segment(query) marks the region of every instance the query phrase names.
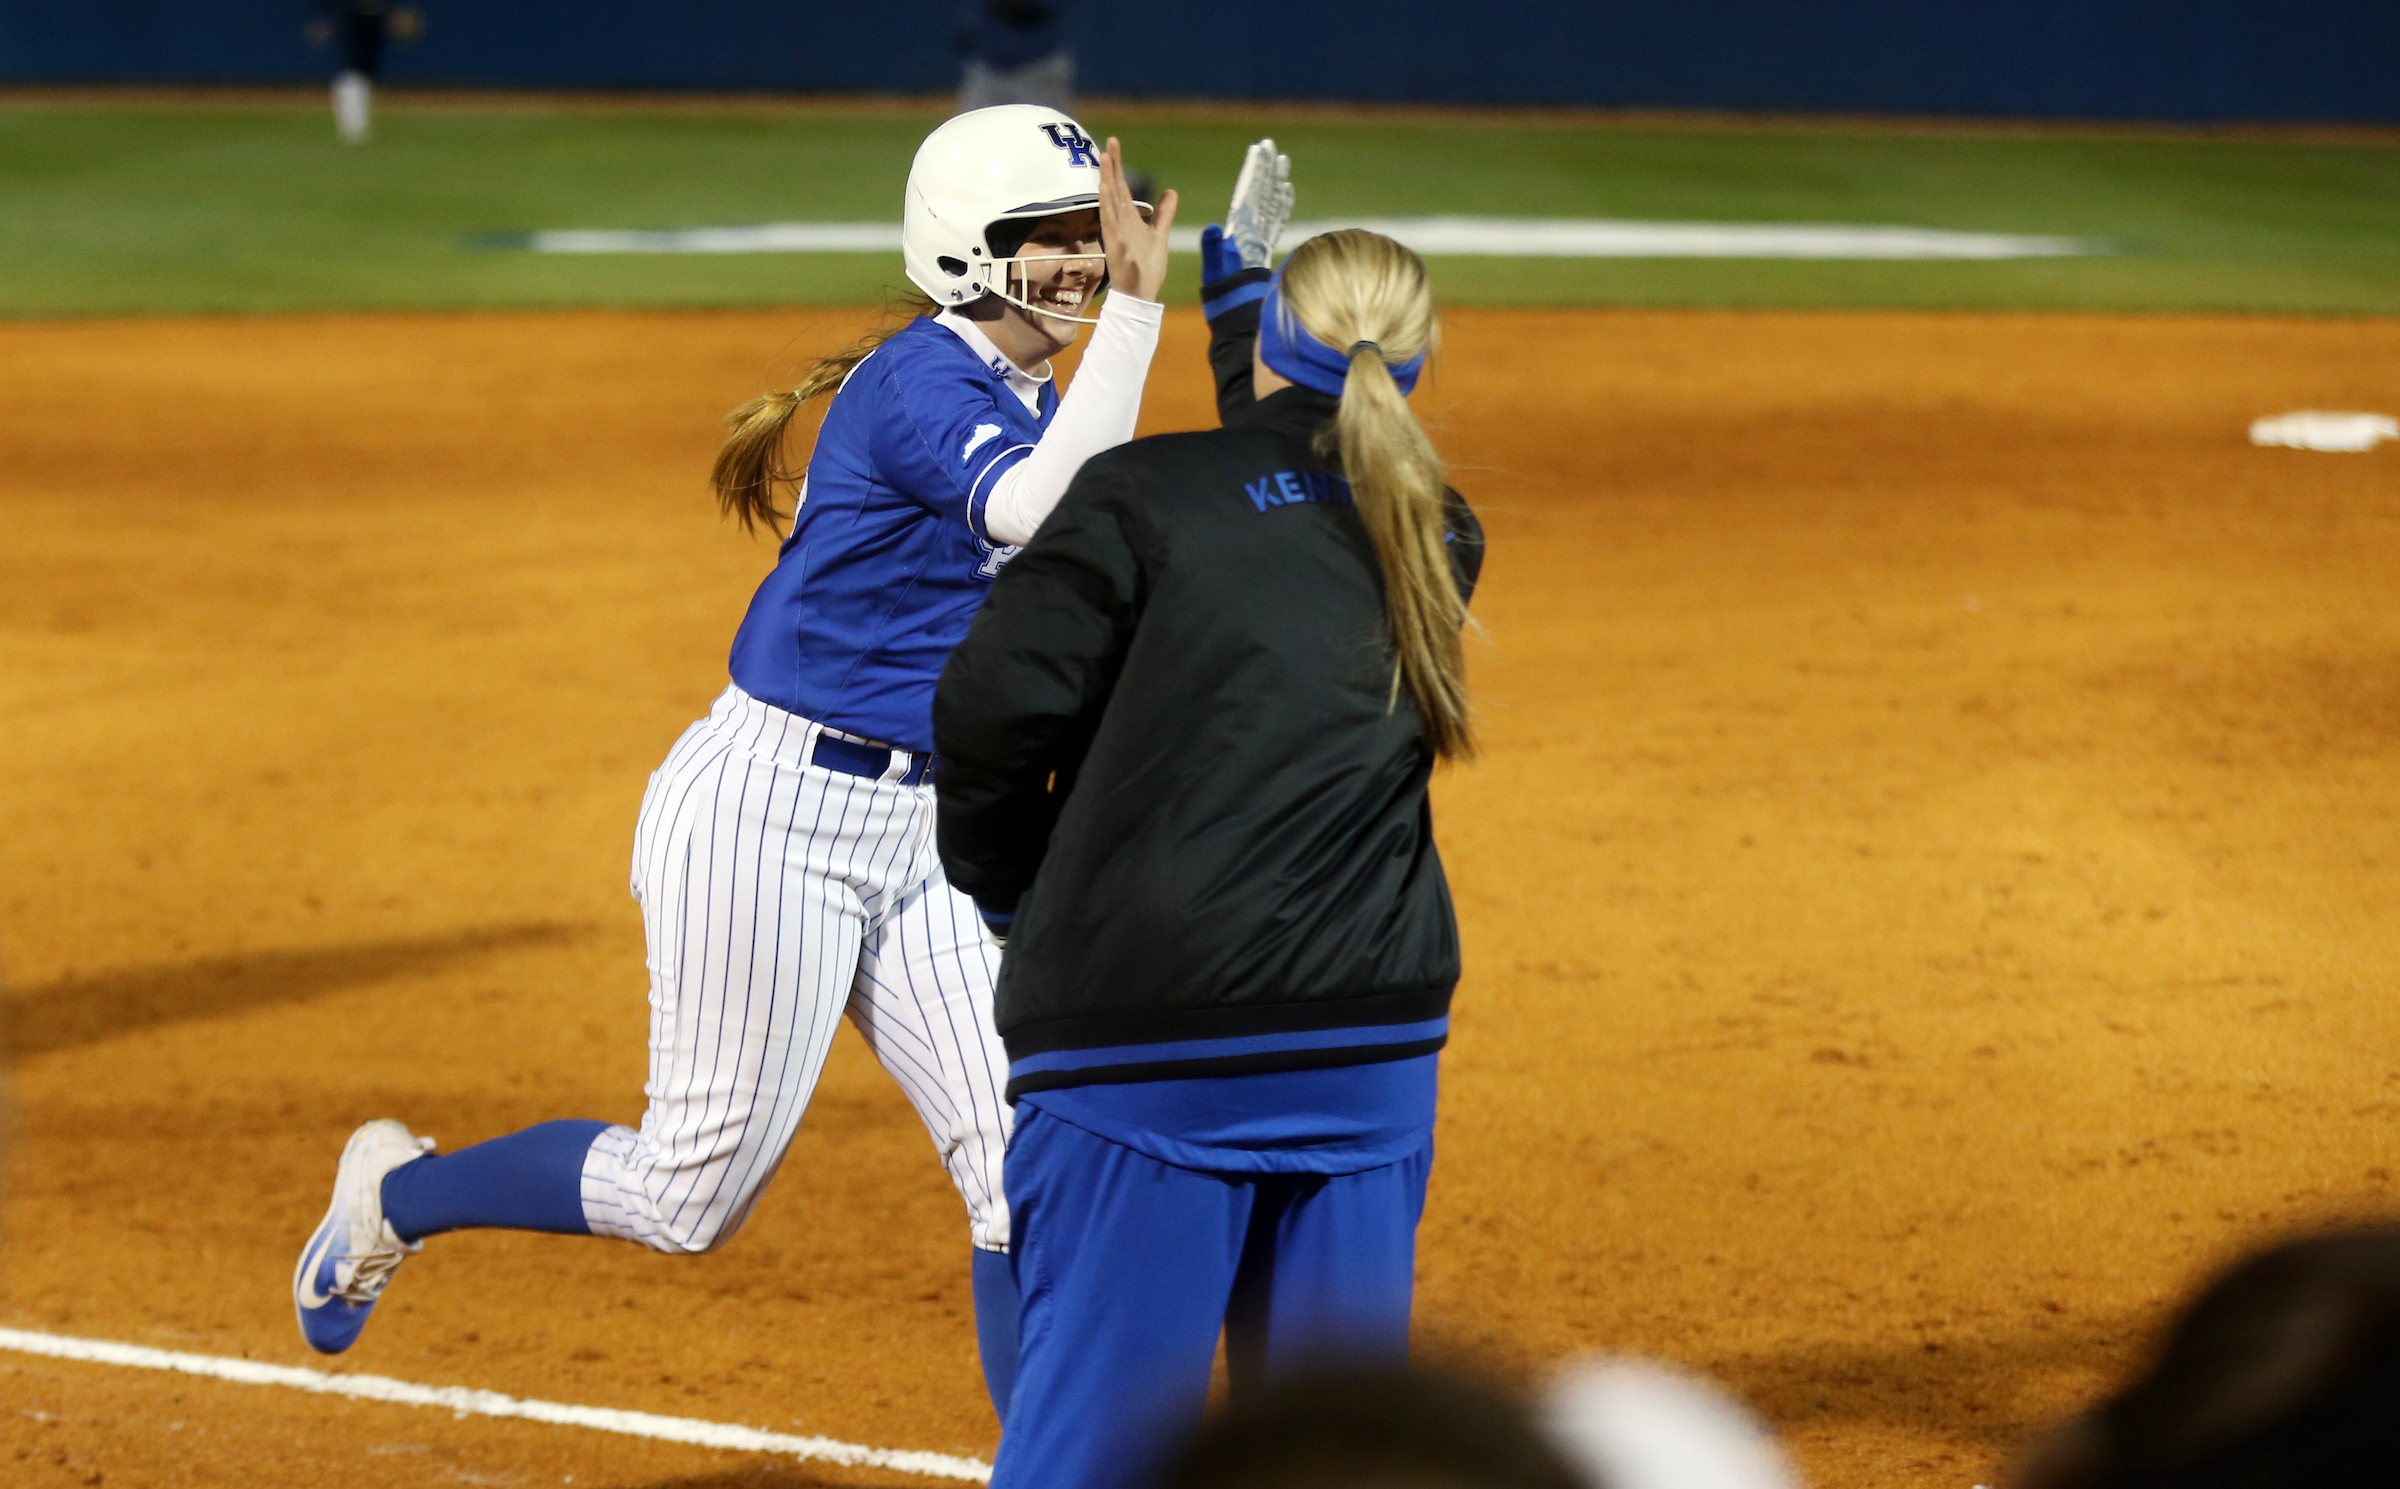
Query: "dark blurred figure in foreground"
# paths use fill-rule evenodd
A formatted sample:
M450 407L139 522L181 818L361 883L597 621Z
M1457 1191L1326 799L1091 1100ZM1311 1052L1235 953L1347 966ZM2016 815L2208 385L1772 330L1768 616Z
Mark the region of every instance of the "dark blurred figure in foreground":
M2291 1241L2250 1257L2209 1286L2177 1317L2149 1371L2098 1408L2063 1425L2037 1444L2016 1477L2017 1489L2386 1489L2400 1483L2400 1227L2384 1226Z
M1798 1489L1800 1479L1771 1427L1734 1396L1707 1380L1660 1361L1602 1356L1569 1361L1555 1372L1538 1400L1540 1424L1592 1481L1609 1489Z
M316 14L307 31L314 44L334 46L342 61L331 88L337 130L345 143L360 144L371 138L371 85L379 77L387 40L412 41L422 30L422 17L413 7L384 0L314 0Z
M1657 1362L1620 1356L1570 1360L1530 1399L1454 1371L1413 1367L1323 1370L1235 1399L1170 1460L1152 1489L1797 1489L1800 1481L1770 1428L1743 1404L1703 1379Z
M1578 1471L1540 1430L1530 1408L1515 1396L1447 1371L1363 1369L1332 1371L1294 1379L1229 1405L1170 1461L1156 1489L1595 1489L1596 1480Z
M961 19L959 45L963 60L958 112L1011 103L1038 104L1073 116L1074 57L1064 32L1064 17L1071 0L968 0Z

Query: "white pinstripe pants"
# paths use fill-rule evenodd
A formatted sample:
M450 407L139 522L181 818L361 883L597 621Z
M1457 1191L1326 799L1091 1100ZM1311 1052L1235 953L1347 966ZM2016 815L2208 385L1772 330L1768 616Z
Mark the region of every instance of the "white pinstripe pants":
M974 1246L1005 1251L1010 1227L1000 1174L1010 1122L1002 1095L1008 1060L993 1027L992 987L998 959L972 902L948 886L934 848L934 791L893 780L911 758L898 753L886 779L870 780L806 764L822 727L729 688L651 777L637 831L631 888L643 909L651 975L648 1107L638 1130L612 1126L592 1145L581 1174L584 1213L591 1230L676 1254L711 1251L739 1230L790 1146L844 1011L918 1111L969 1211Z

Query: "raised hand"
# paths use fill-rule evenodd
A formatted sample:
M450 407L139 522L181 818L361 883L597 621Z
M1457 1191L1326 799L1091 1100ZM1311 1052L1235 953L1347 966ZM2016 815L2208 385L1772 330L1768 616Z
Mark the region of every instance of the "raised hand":
M1289 157L1278 152L1272 138L1257 141L1248 148L1226 217L1225 237L1233 242L1243 269L1270 265L1279 238L1292 210L1294 193L1289 180Z
M1169 236L1179 199L1173 190L1164 191L1148 221L1134 203L1126 183L1119 140L1112 136L1107 141L1100 165L1102 177L1099 210L1111 292L1146 300L1158 300L1165 276L1169 251Z

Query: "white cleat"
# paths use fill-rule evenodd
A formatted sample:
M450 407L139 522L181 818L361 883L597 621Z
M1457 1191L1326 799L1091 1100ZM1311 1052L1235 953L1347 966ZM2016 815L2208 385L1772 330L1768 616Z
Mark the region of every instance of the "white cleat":
M365 75L345 70L332 83L332 96L338 134L346 144L363 144L371 138L371 85Z
M384 1220L380 1192L383 1179L394 1169L434 1149L434 1139L414 1135L399 1121L384 1119L361 1125L348 1140L338 1167L331 1206L301 1254L292 1284L299 1327L307 1343L320 1353L338 1354L354 1343L378 1297L403 1259L421 1250L421 1243L402 1242Z

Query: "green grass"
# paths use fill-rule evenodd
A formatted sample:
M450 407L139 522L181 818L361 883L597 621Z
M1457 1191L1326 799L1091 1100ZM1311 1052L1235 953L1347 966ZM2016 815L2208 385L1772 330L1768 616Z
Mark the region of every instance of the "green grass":
M286 107L129 108L0 106L0 316L467 306L671 306L862 302L901 282L896 259L883 255L566 257L476 248L478 235L562 227L669 227L785 220L892 220L912 149L938 114L619 114L452 105L384 109L374 145L345 149L318 111ZM1218 215L1246 140L1271 131L1293 155L1303 215L1436 212L1693 220L1878 223L2099 237L2124 250L2110 258L1907 263L1651 260L1444 259L1434 267L1447 303L2200 310L2400 314L2400 145L1903 133L1626 129L1575 123L1338 123L1266 109L1240 123L1087 120L1123 134L1133 159L1188 195L1187 224ZM1170 292L1189 298L1195 275L1187 254Z

